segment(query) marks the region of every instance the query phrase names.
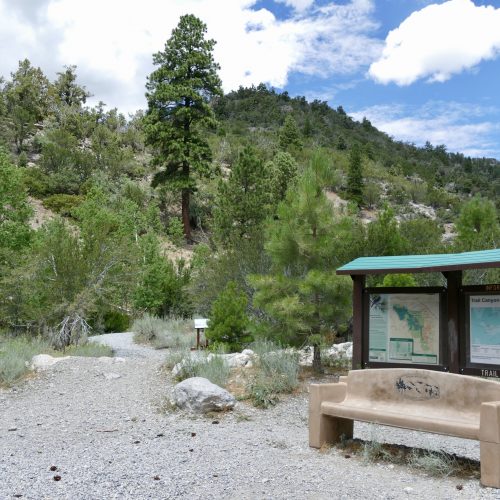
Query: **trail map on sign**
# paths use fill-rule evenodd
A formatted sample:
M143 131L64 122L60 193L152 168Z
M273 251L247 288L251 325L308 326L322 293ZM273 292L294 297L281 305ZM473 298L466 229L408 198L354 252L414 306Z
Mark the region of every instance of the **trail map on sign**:
M369 361L376 361L400 363L437 364L439 357L439 294L371 294L370 299L369 344Z

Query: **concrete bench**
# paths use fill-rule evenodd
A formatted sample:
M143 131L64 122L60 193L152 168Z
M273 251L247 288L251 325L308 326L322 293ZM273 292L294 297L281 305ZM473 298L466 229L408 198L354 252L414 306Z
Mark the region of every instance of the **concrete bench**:
M466 376L420 369L393 368L356 370L351 371L337 383L327 384L310 384L309 426L309 443L311 447L319 448L326 443L334 444L343 438L352 438L354 420L362 421L471 439L480 440L481 483L486 486L500 488L500 382Z

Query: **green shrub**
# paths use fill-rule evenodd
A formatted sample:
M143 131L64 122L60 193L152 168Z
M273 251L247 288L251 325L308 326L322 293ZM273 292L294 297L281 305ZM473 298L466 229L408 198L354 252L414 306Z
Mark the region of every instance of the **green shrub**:
M172 370L175 365L190 357L191 353L189 349L180 347L178 348L170 349L166 355L165 360L163 365L165 369Z
M30 363L33 356L41 353L53 355L55 354L49 343L47 341L37 338L19 337L11 338L5 337L0 339L0 385L10 385L18 380L30 371Z
M184 236L183 225L181 219L177 217L174 217L169 220L167 229L167 233L174 245L180 246L185 242Z
M409 274L389 274L385 276L381 286L386 287L413 287L417 286L413 275Z
M170 318L166 320L163 320L165 324L165 329L159 332L152 342L156 349L171 348L175 348L188 349L194 345L194 340L195 338L193 324L192 320L188 320L177 318Z
M187 290L190 280L190 266L182 259L178 259L175 264L165 257L160 251L159 243L152 237L149 241L146 237L144 241L145 262L141 267L141 274L133 298L135 308L139 310L165 317L170 316L190 317L192 313L192 305Z
M17 161L18 167L24 168L27 167L28 161L28 157L25 151L23 151L19 154L18 159L18 163Z
M254 405L259 408L267 408L276 404L279 400L279 398L273 387L272 381L265 379L261 378L257 378L253 380L249 387L249 391L250 397Z
M429 451L421 452L414 450L413 451L409 458L408 462L411 467L420 469L433 476L440 477L445 477L456 474L459 469L459 463L455 457L442 451Z
M49 209L63 216L71 216L74 209L80 205L84 201L83 197L78 195L64 194L56 194L49 196L43 200L43 204L45 208Z
M26 187L30 195L40 198L46 195L50 192L49 181L48 176L43 173L39 168L33 167L26 167L23 171L23 180Z
M298 373L299 369L298 356L296 352L281 349L280 346L270 341L263 340L253 343L251 347L256 354L255 373L248 387L248 393L254 404L256 406L265 408L275 404L278 400L278 394L292 392L298 385Z
M190 353L183 359L181 371L176 375L176 379L180 381L193 377L202 377L221 387L225 386L228 380L231 370L224 358L220 356L203 352L197 352L195 356Z
M248 332L249 320L246 311L248 304L248 300L246 296L238 287L236 282L230 281L214 302L211 309L209 327L206 331L206 337L211 342L216 342L226 344L230 350L236 352L249 343L252 339Z
M106 345L96 342L91 341L81 345L73 345L68 347L65 351L65 355L70 356L95 357L103 357L101 356L112 357L113 355L113 349Z
M134 320L132 326L132 330L134 333L134 340L138 342L151 342L161 334L166 328L165 322L161 318L145 313L141 318Z
M163 319L145 313L143 317L134 321L132 326L132 330L135 334L134 339L138 342L144 342L153 344L157 348L189 348L194 342L194 330L192 320L188 320L179 318L171 318Z
M104 332L123 332L127 331L130 325L130 317L124 313L117 311L109 311L104 314Z
M362 453L362 457L365 462L389 461L393 461L393 457L385 448L383 444L377 441L368 441L363 444Z

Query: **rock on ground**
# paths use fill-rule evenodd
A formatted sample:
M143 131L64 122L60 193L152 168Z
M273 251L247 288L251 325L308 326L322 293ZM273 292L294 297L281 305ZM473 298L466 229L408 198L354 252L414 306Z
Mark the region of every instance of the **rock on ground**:
M69 356L63 357L53 357L49 355L45 354L34 355L31 361L31 369L37 371L47 370L59 362L65 360L69 358Z
M191 377L179 383L174 387L172 395L172 400L175 405L182 409L186 409L193 412L200 413L205 413L213 411L222 411L232 409L236 403L236 398L226 390L214 384L207 379L202 377Z

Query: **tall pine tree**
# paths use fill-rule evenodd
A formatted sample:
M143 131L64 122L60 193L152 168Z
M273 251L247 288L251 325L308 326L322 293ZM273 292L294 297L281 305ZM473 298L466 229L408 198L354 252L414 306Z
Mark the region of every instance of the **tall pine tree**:
M145 119L145 130L147 141L155 148L154 163L164 169L154 176L153 185L167 183L173 189L181 192L183 231L187 240L191 240L191 231L189 214L190 196L195 190L196 183L194 175L201 177L210 175L211 153L208 143L203 134L203 128L214 123L214 114L209 102L214 96L222 95L221 82L217 74L219 67L212 56L215 40L205 40L206 25L199 19L192 15L183 15L166 44L164 50L153 55L153 62L158 67L149 77L147 87L148 110Z

